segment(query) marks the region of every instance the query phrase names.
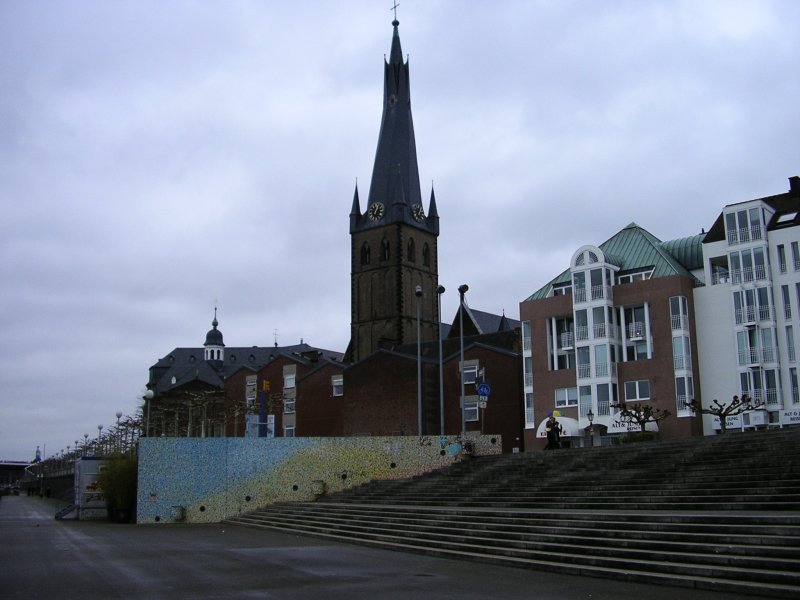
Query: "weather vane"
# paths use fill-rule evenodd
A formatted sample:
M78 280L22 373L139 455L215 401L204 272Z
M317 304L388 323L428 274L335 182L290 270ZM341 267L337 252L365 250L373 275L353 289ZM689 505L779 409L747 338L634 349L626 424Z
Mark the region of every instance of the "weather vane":
M394 20L397 21L397 8L399 5L400 4L395 1L395 2L393 6L390 10L393 10L394 12Z

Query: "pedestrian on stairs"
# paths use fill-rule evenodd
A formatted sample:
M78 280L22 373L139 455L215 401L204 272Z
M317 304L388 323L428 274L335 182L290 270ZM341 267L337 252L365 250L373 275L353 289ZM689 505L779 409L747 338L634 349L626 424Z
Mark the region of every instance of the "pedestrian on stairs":
M561 449L561 444L560 439L562 432L562 426L557 420L555 416L551 415L546 425L546 430L548 443L547 444L546 449Z

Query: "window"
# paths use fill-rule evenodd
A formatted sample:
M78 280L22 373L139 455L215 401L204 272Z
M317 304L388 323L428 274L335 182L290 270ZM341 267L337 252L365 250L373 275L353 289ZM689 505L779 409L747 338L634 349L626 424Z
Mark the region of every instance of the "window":
M672 330L688 329L688 302L686 297L682 296L672 296L669 301L670 308L671 326Z
M465 421L478 421L479 419L478 396L466 396L464 406Z
M360 261L361 266L370 265L370 247L368 243L364 242L361 248Z
M429 246L426 242L423 247L422 253L423 263L424 266L429 267L430 265L430 250Z
M792 403L795 404L800 404L800 394L798 389L798 385L797 368L793 367L789 369L790 389L791 389Z
M567 282L567 283L554 284L552 291L553 296L571 295L572 291L572 287L571 283Z
M693 381L691 375L686 377L676 377L675 381L676 389L676 398L678 411L691 411L691 403L694 398Z
M390 256L390 251L389 242L383 237L381 244L381 261L385 261L389 260Z
M463 365L463 378L464 376L463 384L474 384L477 380L478 371L479 365L477 361L465 361Z
M284 414L295 413L295 398L286 398L283 400Z
M785 273L787 271L786 256L785 248L782 244L777 246L777 250L778 258L779 269L781 273Z
M331 378L332 392L332 396L343 396L343 375L333 375Z
M625 393L625 402L650 400L650 389L649 380L639 380L637 381L628 381L624 383Z
M413 239L409 239L407 246L407 260L410 262L415 262L415 244Z
M533 392L525 392L525 412L526 426L530 427L535 425L533 407Z
M290 389L295 388L295 383L296 377L295 373L285 373L284 376L284 389Z
M295 437L295 428L292 424L292 426L284 426L284 437Z
M555 390L555 405L557 408L573 406L578 406L578 390L575 386L570 388L561 388Z
M791 247L792 255L793 266L795 271L800 270L800 244L796 241L791 243Z
M786 342L788 358L789 362L795 362L796 360L795 345L794 341L793 328L792 326L786 326Z
M792 316L791 303L790 301L789 288L786 284L781 287L784 309L784 315L786 320L791 320Z

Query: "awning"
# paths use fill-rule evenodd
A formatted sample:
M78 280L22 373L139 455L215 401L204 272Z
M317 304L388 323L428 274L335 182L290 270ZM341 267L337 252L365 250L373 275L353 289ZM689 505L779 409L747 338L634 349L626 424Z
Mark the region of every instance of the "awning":
M560 416L555 418L562 425L562 432L561 437L579 437L583 435L583 432L580 428L577 420L572 418ZM544 419L537 428L536 438L546 438L546 424L548 419Z

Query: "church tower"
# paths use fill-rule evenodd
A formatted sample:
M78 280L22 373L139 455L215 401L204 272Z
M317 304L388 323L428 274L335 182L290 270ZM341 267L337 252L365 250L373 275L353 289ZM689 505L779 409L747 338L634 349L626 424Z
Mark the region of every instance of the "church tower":
M409 65L403 59L398 29L399 23L395 18L390 55L384 66L383 113L368 199L363 214L356 186L350 217L351 251L351 339L348 358L354 362L362 360L380 348L417 342L417 301L419 305L422 341L434 341L438 334L438 250L439 220L433 189L426 214L422 202L410 100ZM416 291L419 285L423 295L418 299Z

